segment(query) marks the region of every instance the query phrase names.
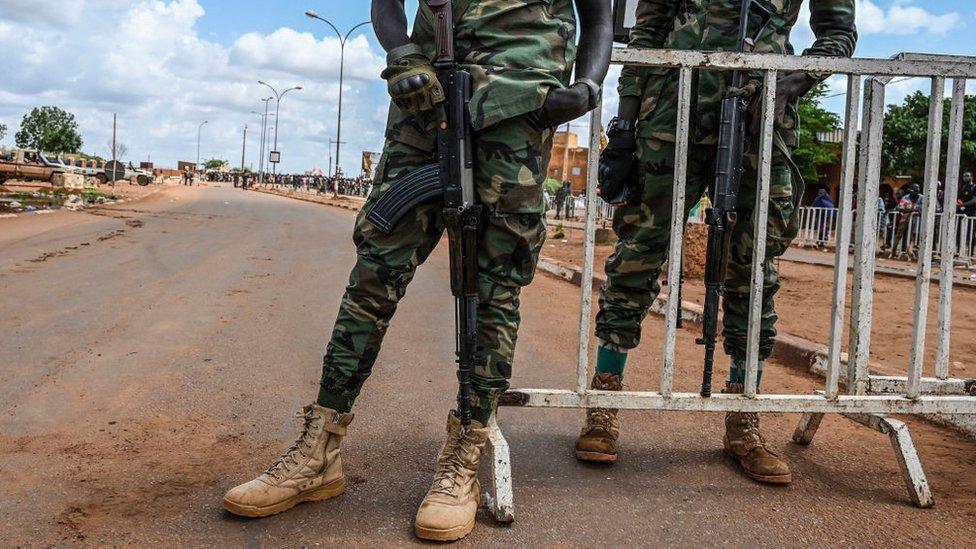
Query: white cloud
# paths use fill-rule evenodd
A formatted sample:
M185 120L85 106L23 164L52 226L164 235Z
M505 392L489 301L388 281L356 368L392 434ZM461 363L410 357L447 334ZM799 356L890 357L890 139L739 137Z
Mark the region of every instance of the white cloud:
M290 93L282 102L279 139L284 170L295 171L328 164L329 139L335 137L340 49L337 38L316 39L313 35L284 27L268 34L247 33L228 46L201 38L196 25L206 13L197 0L64 0L60 2L38 2L34 0L0 0L0 51L4 52L4 78L0 79L0 121L16 132L22 115L37 105L56 105L75 113L86 142L85 151L105 155L113 111L119 114L120 139L129 146L131 161L152 157L157 164L171 166L178 160L195 160L198 122L207 119L202 147L202 157L239 158L243 124L250 125L249 159L257 166L260 117L249 113L263 109L260 99L270 93L256 82L263 79L281 89L301 83L305 90ZM381 147L383 125L353 128L355 119L373 120L386 101L385 88L378 78L385 57L360 34L347 42L343 112L344 132L343 165L347 171L358 172L359 150Z
M857 23L860 32L866 35L873 34L909 35L924 32L935 34L944 34L953 28L961 22L961 16L955 12L939 15L933 14L923 8L913 5L907 1L896 1L885 10L870 0L858 0L857 5Z
M891 0L886 10L873 0L856 0L856 24L860 36L879 35L914 35L922 32L943 35L962 24L962 17L955 11L939 15L934 14L921 7L913 5L911 0ZM809 4L805 1L801 7L791 40L800 51L813 42L814 36L809 26L810 15Z

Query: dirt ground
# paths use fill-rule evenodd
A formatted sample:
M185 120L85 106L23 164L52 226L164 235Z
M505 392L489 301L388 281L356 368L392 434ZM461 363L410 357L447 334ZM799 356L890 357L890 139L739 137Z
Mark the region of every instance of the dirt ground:
M280 197L217 187L169 187L144 201L78 212L0 219L0 410L0 547L399 547L419 544L412 534L413 515L430 482L446 416L455 396L453 321L446 252L441 245L415 277L389 329L374 372L356 405L356 417L342 448L348 492L333 501L307 504L266 520L243 520L224 512L219 501L227 489L260 473L295 437L294 412L316 395L324 349L356 253L350 237L354 213ZM476 529L460 547L970 547L976 528L976 443L930 423L910 423L937 502L934 509L918 510L909 502L887 437L829 415L811 447L788 442L798 418L788 414L764 414L763 426L772 447L791 462L796 481L788 487L765 487L744 478L722 451L722 414L622 412L621 458L612 468L580 464L571 452L583 416L580 410L502 409L498 419L511 446L517 520L500 526L482 509ZM579 310L578 289L555 277L539 276L522 294L522 323L513 371L513 387L571 387L575 372ZM627 388L645 389L657 386L663 322L654 316L645 322L645 341L628 366ZM700 379L700 348L694 345L695 328L679 331L676 390L694 390ZM771 360L763 386L782 392L809 393L821 382ZM719 362L716 379L728 373Z
M778 262L782 287L776 299L779 330L817 342L827 344L829 334L834 269L825 266L782 260ZM878 274L875 285L872 334L872 368L882 373L905 375L910 357L915 291L914 279ZM976 379L976 304L976 289L956 285L953 293L952 338L950 342L951 376ZM699 304L703 302L704 290L701 280L705 235L704 227L697 226L698 231L690 234L692 241L685 247L695 251L693 261L686 254L686 266L694 266L686 276L682 298ZM582 231L567 229L565 240L547 240L542 256L579 267L582 263ZM938 317L938 283L930 286L924 375L933 377ZM614 251L611 245L600 245L595 250L595 272L603 277L606 258ZM845 318L849 324L851 302L848 298ZM848 295L850 295L852 280L848 277Z

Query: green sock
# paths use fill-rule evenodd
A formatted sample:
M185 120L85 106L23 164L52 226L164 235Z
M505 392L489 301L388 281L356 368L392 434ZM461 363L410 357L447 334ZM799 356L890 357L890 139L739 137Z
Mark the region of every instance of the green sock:
M744 361L733 361L733 364L730 369L729 378L729 384L738 384L745 385L745 377L746 371ZM759 364L757 380L757 391L761 382L763 371L763 361L760 361Z
M602 344L598 347L596 371L597 374L611 374L617 376L622 376L626 364L627 354L627 350L619 351Z

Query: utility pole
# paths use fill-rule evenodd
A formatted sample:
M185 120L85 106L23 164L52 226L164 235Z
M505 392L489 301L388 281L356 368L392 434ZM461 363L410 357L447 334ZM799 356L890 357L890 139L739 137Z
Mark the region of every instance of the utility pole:
M112 161L116 161L116 155L117 147L116 143L117 131L117 115L113 112L113 118L112 141Z
M245 163L246 147L247 131L248 127L245 123L243 134L242 152L241 167L241 176L243 181Z
M197 153L196 170L199 171L200 169L200 144L202 131L202 127L209 123L205 119L198 127Z

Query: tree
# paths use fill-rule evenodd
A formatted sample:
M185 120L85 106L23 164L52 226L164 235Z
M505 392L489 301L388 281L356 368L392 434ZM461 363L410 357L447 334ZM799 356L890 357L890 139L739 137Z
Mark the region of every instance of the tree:
M918 181L924 172L926 144L928 132L929 97L920 91L907 97L902 105L889 105L884 122L882 176L908 175ZM976 96L966 96L964 103L964 117L961 161L963 166L973 166L976 162ZM948 127L952 102L947 100L944 104L940 167L945 165L948 143Z
M23 117L20 130L15 136L15 140L18 147L36 149L52 153L77 153L83 144L74 115L56 107L47 106L34 109Z
M7 126L4 124L0 124L0 141L1 141L5 138L7 131Z
M214 170L219 169L227 165L228 165L228 161L214 158L213 159L207 160L204 164L204 169L210 170Z
M119 161L123 160L126 155L128 151L127 145L121 142L115 142L115 149L114 154L112 150L113 144L110 139L107 143L107 147L109 151L110 155Z
M799 101L798 110L800 121L799 144L793 155L793 159L805 180L812 183L819 181L818 168L824 165L833 163L839 155L839 149L836 144L823 142L818 138L818 134L832 132L840 128L840 119L838 115L822 108L819 101L827 94L827 87L824 82L815 87Z

